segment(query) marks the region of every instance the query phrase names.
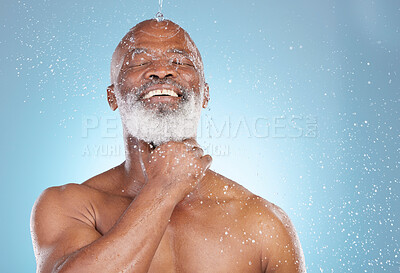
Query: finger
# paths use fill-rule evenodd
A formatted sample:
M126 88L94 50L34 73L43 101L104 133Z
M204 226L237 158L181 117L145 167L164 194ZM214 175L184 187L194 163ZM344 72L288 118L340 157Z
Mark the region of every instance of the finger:
M210 166L212 161L212 157L210 155L206 155L202 157L201 158L201 167L200 165L197 173L196 174L196 178L203 177L207 174L206 173Z
M204 153L203 149L202 149L198 147L193 147L192 150L195 156L197 157L201 157L205 154Z
M200 146L195 139L191 138L183 140L183 142L186 146L193 147L199 147L200 149Z
M208 154L205 155L201 157L201 161L203 165L204 170L207 170L211 165L212 161L212 157Z
M183 143L187 149L187 151L193 151L195 156L198 157L199 157L203 156L204 152L203 150L200 146L195 139L191 138L189 139L187 139L183 140Z

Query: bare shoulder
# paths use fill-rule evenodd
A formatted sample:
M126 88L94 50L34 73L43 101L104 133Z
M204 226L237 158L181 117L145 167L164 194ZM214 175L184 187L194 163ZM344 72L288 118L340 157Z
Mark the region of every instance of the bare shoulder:
M96 190L88 186L83 184L70 183L65 185L57 186L53 186L45 189L37 199L33 207L33 212L41 211L46 210L65 210L81 205L86 202L89 203L94 196Z
M262 246L261 251L262 255L264 272L273 272L278 273L282 272L289 273L306 273L304 255L296 229L287 213L279 206L260 197L256 196L253 201L252 211L257 211L259 215L258 224L259 226L261 223L262 237Z
M70 183L63 185L50 187L44 190L41 194L37 199L33 207L33 212L39 212L45 209L56 210L61 209L65 209L69 204L73 205L77 203L74 201L80 200L88 194L89 187L81 184Z
M236 212L240 214L242 221L242 228L252 233L256 239L255 241L259 244L262 258L263 272L275 272L306 273L305 269L304 256L298 236L294 226L288 214L279 206L251 192L239 184L216 173L213 173L214 179L218 180L219 188L224 188L226 192L219 193L219 196L227 196L224 198L229 199Z
M208 171L207 179L212 186L212 190L216 196L219 196L224 199L233 201L238 200L243 200L248 199L254 195L248 190L244 187L238 183L214 171L210 170Z
M257 196L254 200L253 210L258 207L259 209L259 223L261 223L262 237L262 255L264 268L264 272L306 273L304 255L296 229L287 213L277 205L262 198Z
M101 235L96 228L96 212L94 204L100 200L104 199L104 193L98 190L83 184L70 183L65 185L50 187L43 191L36 201L32 209L31 218L31 233L35 255L37 260L38 272L49 272L63 261L66 256L98 239Z
M37 199L33 207L31 217L31 224L32 230L36 231L35 227L39 224L37 219L40 219L40 223L43 223L47 221L54 223L56 218L61 224L60 215L67 216L63 219L77 219L89 225L95 226L95 218L96 214L95 207L95 203L102 203L102 201L110 195L111 187L112 183L108 183L115 167L105 172L95 176L80 184L74 183L70 183L63 185L50 187L44 190Z
M67 218L72 218L76 217L87 224L94 226L94 216L91 215L90 206L90 197L93 190L85 185L79 184L71 183L64 185L50 187L43 191L36 201L33 207L31 217L31 229L35 238L51 241L55 239L51 237L52 233L47 232L53 228L57 229L57 226L63 225L63 221L58 221L67 216ZM42 231L47 236L40 236Z
M65 201L68 199L80 199L80 197L87 195L91 188L83 184L72 183L68 183L68 184L57 186L53 186L48 188L43 191L36 201L35 205L43 203L46 203L46 200L51 201L49 200L54 201L60 200Z
M234 209L242 211L245 216L250 218L253 221L246 221L246 223L250 224L258 223L262 220L263 224L268 222L276 224L285 222L287 224L288 216L281 208L257 195L253 193L238 183L218 173L211 171L209 177L210 180L213 185L213 193L217 199L229 202Z
M96 217L95 204L101 202L105 198L107 190L106 184L115 167L105 172L91 178L81 184L71 183L59 186L55 186L45 189L37 199L33 207L31 217L31 223L32 237L40 241L40 239L52 241L51 234L50 230L59 230L58 226L66 225L75 220L95 228ZM40 236L42 232L46 233L46 236ZM55 231L55 236L57 235Z
M217 185L216 195L220 196L221 199L228 199L233 201L237 207L245 211L249 215L255 215L258 220L262 220L263 224L267 224L281 229L285 227L288 228L293 225L287 213L277 205L253 193L238 183L232 180L227 178L222 175L212 171L210 175L212 178L215 185Z

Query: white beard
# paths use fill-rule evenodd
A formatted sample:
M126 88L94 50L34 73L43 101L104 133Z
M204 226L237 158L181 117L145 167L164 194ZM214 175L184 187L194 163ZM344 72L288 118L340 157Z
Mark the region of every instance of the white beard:
M180 101L177 110L168 109L162 105L158 105L152 109L147 109L143 106L142 102L137 100L135 95L131 93L124 98L117 98L121 118L124 128L130 135L146 142L154 144L156 146L169 141L175 141L180 142L185 139L190 138L195 138L197 134L197 129L202 107L202 94L195 94L191 91L186 100Z

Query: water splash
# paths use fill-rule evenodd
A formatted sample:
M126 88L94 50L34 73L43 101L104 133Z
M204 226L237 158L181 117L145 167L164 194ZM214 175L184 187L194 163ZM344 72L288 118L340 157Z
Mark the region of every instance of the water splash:
M160 22L164 20L164 17L162 13L161 12L157 12L156 16L156 20L159 22Z

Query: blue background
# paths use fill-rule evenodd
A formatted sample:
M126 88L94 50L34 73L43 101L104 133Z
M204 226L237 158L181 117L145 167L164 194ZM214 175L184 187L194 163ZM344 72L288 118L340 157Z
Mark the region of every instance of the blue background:
M210 85L211 101L203 116L199 141L214 158L212 169L234 180L284 209L290 216L298 232L304 251L308 272L399 272L399 127L400 1L208 1L164 1L163 14L186 29L197 44L203 57L206 78ZM154 16L158 9L158 1L43 1L2 1L0 10L1 150L1 239L0 272L35 272L35 264L29 229L29 218L33 202L46 187L73 182L79 183L122 162L124 158L119 117L108 108L104 94L109 81L109 64L113 50L124 34L136 23Z

